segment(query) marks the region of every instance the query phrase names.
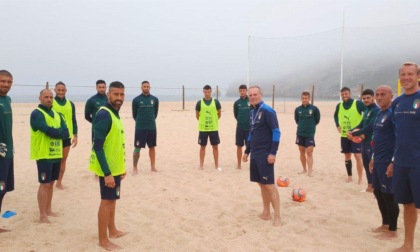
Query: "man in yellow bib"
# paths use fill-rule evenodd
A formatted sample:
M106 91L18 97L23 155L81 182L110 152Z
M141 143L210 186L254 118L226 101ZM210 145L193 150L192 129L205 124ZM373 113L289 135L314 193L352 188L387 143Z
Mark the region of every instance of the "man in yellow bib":
M347 87L343 87L340 92L341 94L342 102L336 105L336 109L334 114L334 118L337 129L340 134L341 142L341 153L344 153L345 159L345 164L347 172L348 177L346 181L348 183L352 181L352 167L351 154L353 154L356 160L357 169L358 173L358 184L361 184L362 180L363 170L362 155L361 157L362 148L361 143L356 143L348 139L347 136L348 131L354 128L359 125L362 119L362 113L366 108L362 101L358 100L353 100L351 97L351 90Z
M204 169L203 168L205 154L205 150L207 143L209 137L212 146L215 168L221 171L223 170L219 167L218 158L218 145L220 142L218 131L218 121L221 116L221 106L218 100L212 98L212 91L211 86L205 85L203 89L204 98L198 101L195 108L196 112L196 117L199 122L198 126L199 130L198 144L200 145L200 169Z
M62 139L67 139L69 136L69 132L64 119L60 114L52 110L53 96L52 92L48 89L45 89L40 92L39 102L40 101L38 108L33 111L30 118L31 134L31 141L30 156L31 160L36 160L38 171L38 180L40 184L37 195L40 214L40 223L50 223L48 216L59 216L51 210L51 205L53 193L54 182L59 178L60 166L63 151L62 144Z
M69 138L63 140L63 157L61 161L59 179L57 180L56 187L60 189L66 188L62 185L62 181L66 168L66 163L70 149L70 145L73 148L77 146L77 135L78 129L77 125L75 107L73 103L65 97L67 91L66 86L63 82L59 81L56 85L54 90L56 95L53 101L53 110L63 115L67 126L69 130Z
M119 111L124 101L125 90L124 85L120 82L116 81L111 83L107 94L108 100L106 104L99 109L94 118L94 134L93 147L90 160L90 170L94 172L99 178L101 198L98 214L98 223L99 245L108 251L121 248L109 240L109 238L118 238L128 233L116 229L115 216L116 200L120 198L120 194L121 180L126 176L125 161L125 146L124 127L119 115Z

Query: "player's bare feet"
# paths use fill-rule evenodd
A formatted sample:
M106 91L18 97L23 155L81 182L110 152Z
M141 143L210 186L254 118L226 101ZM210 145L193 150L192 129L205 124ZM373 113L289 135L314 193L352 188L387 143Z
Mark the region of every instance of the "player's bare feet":
M152 168L151 171L153 172L157 172L159 171L155 168Z
M111 238L118 238L123 236L129 233L127 232L122 231L116 230L118 231L111 233L110 231L109 236Z
M415 250L412 248L410 248L404 245L402 246L401 247L394 250L392 251L395 252L412 252Z
M353 181L351 176L349 176L345 182L348 183L352 182Z
M237 169L241 169L241 166L237 166L236 170Z
M297 173L300 174L306 174L308 172L305 170L302 171Z
M309 171L308 174L309 177L313 177L313 171Z
M132 175L134 176L138 175L138 171L137 168L133 168Z
M61 184L58 184L58 183L54 186L57 188L61 190L63 190L67 188L68 187L66 187Z
M280 226L281 226L281 219L279 217L275 217L273 222L273 226L277 226L275 227Z
M109 241L107 241L103 243L99 243L99 246L106 250L107 251L112 251L117 249L121 249L121 247L115 244L108 240Z
M41 217L40 218L40 223L51 223L47 216L43 216Z
M47 211L47 216L55 217L59 217L61 215L59 214L51 211Z
M359 177L358 182L359 185L362 184L362 179L360 178Z
M258 217L264 220L271 220L271 214L269 213L261 213Z
M381 234L374 237L377 238L381 240L390 240L394 239L398 237L396 231L386 231L388 232L384 232Z
M199 170L203 170L203 167L199 167Z
M10 230L0 228L0 233L6 232L10 232Z
M378 228L372 228L371 231L375 233L377 233L388 232L389 230L389 226L387 225L381 225L383 226L379 226Z

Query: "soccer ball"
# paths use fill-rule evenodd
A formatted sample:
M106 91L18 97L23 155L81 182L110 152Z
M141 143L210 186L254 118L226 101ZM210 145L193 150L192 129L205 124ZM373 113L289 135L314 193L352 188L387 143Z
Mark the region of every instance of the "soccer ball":
M294 188L293 189L291 195L291 196L294 201L301 202L305 201L306 197L306 193L304 189L299 186Z
M288 187L288 186L290 182L288 178L281 176L279 176L276 180L277 185L281 187Z

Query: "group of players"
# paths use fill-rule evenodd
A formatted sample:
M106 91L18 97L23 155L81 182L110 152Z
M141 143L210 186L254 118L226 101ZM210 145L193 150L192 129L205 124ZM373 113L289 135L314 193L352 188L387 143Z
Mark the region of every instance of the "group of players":
M419 79L420 75L419 66L415 63L406 62L399 68L399 78L405 93L393 100L392 88L384 84L377 87L375 92L369 89L362 91L362 102L351 99L350 89L345 87L341 89L341 97L343 101L337 105L334 117L336 126L341 138L341 151L344 155L346 168L348 177L346 182L352 182L352 169L351 154L353 154L356 160L358 175L358 184L362 182L363 167L365 168L368 184L366 191L374 193L382 218L382 225L372 231L380 234L376 237L383 240L393 239L397 237L397 222L399 214L399 204L403 204L405 233L403 245L394 251L414 251L414 235L417 218L417 210L420 206L420 168L418 163L420 159L420 102Z
M348 177L347 182L352 182L352 171L351 154L353 153L357 162L358 182L362 182L363 165L365 167L368 184L366 191L375 193L382 219L382 225L372 231L380 233L379 239L395 239L399 212L398 202L404 205L405 243L396 251L413 251L417 211L420 205L420 170L418 166L420 141L420 99L418 80L420 74L418 65L414 63L404 63L399 70L400 81L405 93L393 100L391 87L384 85L379 86L375 93L371 90L365 90L362 95L362 102L351 99L350 89L344 87L341 91L342 102L337 105L334 119L341 138L341 150L345 157L345 164ZM121 237L127 233L117 229L115 225L115 205L119 195L121 181L125 176L125 145L124 128L118 113L124 101L125 89L121 82L112 82L107 93L106 81L98 80L96 84L97 93L86 102L85 117L92 125L92 148L90 168L99 178L101 201L98 214L99 245L108 250L120 247L107 239ZM263 205L263 210L259 217L266 220L271 220L270 204L274 210L274 226L281 226L279 194L274 184L274 165L281 135L275 111L263 102L260 87L240 85L239 90L240 98L232 105L236 121L237 168L250 157L250 180L260 185ZM66 99L66 85L59 81L55 87L56 98L48 88L40 92L40 104L31 114L31 158L37 161L39 183L38 200L41 222L49 222L48 216L57 216L50 208L54 183L57 179L56 187L63 189L62 181L70 146L77 146L77 126L74 103ZM132 116L136 122L133 158L133 176L139 172L137 167L141 148L149 147L151 170L155 172L156 120L160 101L150 93L150 84L145 80L141 85L142 93L132 101ZM13 77L7 70L0 70L0 210L5 193L14 190L12 120L11 100L7 95L13 83ZM301 96L302 105L296 108L294 117L297 124L296 143L299 149L303 173L313 177L313 150L315 146L315 129L320 120L320 110L309 103L310 94L304 91ZM221 115L221 106L218 100L211 97L211 87L207 85L203 89L204 98L198 101L195 108L199 132L198 143L200 147L200 169L203 169L206 146L209 138L213 151L215 168L222 172L218 162L218 121ZM247 146L243 154L242 146Z

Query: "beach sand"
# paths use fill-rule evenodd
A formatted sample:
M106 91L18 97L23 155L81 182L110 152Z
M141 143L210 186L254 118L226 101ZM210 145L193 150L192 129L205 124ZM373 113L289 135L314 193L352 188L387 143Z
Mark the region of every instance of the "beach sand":
M139 176L131 176L134 129L134 121L131 117L131 102L125 102L120 113L125 125L126 145L127 177L122 182L121 199L117 201L116 222L118 228L130 234L112 241L124 248L120 251L389 251L400 246L403 241L404 233L402 205L398 225L399 237L391 242L376 239L370 229L381 225L381 217L373 194L360 192L367 187L365 176L362 184L343 182L347 178L333 117L336 102L315 102L321 112L321 121L317 129L314 156L314 177L297 174L301 170L298 149L294 142L296 129L293 113L299 102L275 103L281 131L281 142L275 166L275 176L287 176L291 180L288 188L279 188L281 208L282 227L273 227L271 222L257 218L262 209L260 190L257 184L249 182L249 163L244 163L241 170L236 169L236 148L234 141L236 123L233 114L233 102L222 102L222 116L219 123L221 143L219 149L221 172L214 169L211 147L207 146L204 170L199 170L199 146L197 142L197 121L195 117L195 102L187 102L183 112L181 102L161 102L157 121L158 133L156 156L157 173L151 172L147 148L141 151ZM53 210L60 213L60 217L50 218L52 224L40 224L37 200L38 185L36 163L29 159L29 143L30 139L29 118L31 112L38 104L13 104L15 153L15 191L8 193L3 202L3 212L9 209L18 213L14 218L0 220L0 227L12 230L0 235L0 248L1 252L12 251L104 251L98 246L97 223L97 213L100 199L98 182L88 168L91 145L91 125L83 118L84 103L76 103L79 137L78 146L70 151L63 183L68 189L54 190ZM293 202L290 196L293 186L303 186L307 193L307 200L301 203ZM420 250L420 231L418 226L416 232L415 250ZM354 181L358 181L355 163L353 169Z

